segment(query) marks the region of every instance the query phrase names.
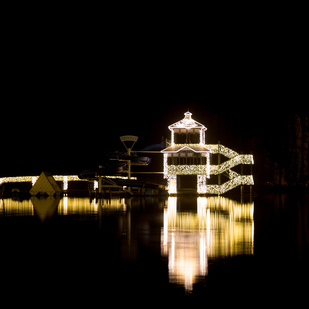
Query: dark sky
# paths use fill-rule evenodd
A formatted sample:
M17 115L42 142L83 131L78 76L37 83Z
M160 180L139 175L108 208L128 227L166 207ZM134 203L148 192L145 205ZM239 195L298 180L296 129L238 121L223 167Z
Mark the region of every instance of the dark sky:
M193 118L202 123L208 128L206 139L208 143L215 143L219 139L229 147L241 149L241 145L230 145L226 132L231 128L237 135L242 134L249 139L260 130L265 133L286 114L308 103L307 88L308 81L304 77L305 65L303 61L304 43L288 31L266 30L255 26L247 28L240 25L229 27L219 24L210 26L200 20L200 24L189 28L178 22L177 26L158 27L158 23L142 24L136 22L120 24L114 22L92 31L91 26L83 27L65 23L60 26L43 22L43 26L33 23L24 28L10 29L6 51L1 109L1 123L0 140L1 146L0 175L38 173L45 169L54 172L78 172L88 167L98 165L105 158L107 150L121 148L119 136L128 134L139 135L139 140L135 148L141 148L161 141L162 136L169 137L168 125L183 118L188 108L193 114Z

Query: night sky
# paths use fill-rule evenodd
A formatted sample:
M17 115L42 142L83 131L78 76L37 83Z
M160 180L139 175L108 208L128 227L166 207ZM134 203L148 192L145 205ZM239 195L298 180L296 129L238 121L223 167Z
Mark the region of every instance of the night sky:
M1 145L0 176L9 175L36 174L43 170L55 173L76 173L104 162L107 151L123 148L118 136L129 134L140 136L135 149L146 147L171 136L167 126L183 118L189 108L193 118L207 126L206 143L215 143L219 140L225 145L237 151L255 151L254 136L260 143L269 138L269 131L277 127L290 113L307 113L308 95L308 80L304 80L305 64L303 60L305 43L287 28L267 30L256 25L248 28L238 23L232 27L219 23L210 25L208 21L200 19L192 26L187 28L186 21L161 25L158 21L146 24L144 18L142 23L135 21L131 23L107 23L93 31L94 24L87 27L69 23L31 23L26 27L10 30L7 47L3 73L5 78L1 103L1 122L0 141Z

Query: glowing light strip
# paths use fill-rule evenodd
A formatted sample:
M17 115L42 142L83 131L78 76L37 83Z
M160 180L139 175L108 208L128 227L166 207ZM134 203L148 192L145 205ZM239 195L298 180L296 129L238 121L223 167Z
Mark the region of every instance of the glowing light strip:
M237 156L219 165L211 165L210 168L210 174L213 175L217 175L225 172L233 167L234 167L240 164L253 164L253 155L237 155Z
M240 164L252 164L253 160L253 155L239 155L234 158L227 161L219 165L209 165L211 166L205 165L167 165L167 157L165 153L164 157L166 161L164 164L164 175L216 175L221 174Z
M221 154L225 156L230 159L234 158L240 155L241 156L250 156L252 162L248 163L242 163L245 164L254 164L253 157L253 155L241 155L235 151L231 149L220 144L218 150L218 144L206 144L202 143L198 144L174 144L173 137L173 133L172 136L172 142L173 146L181 146L182 148L186 147L193 148L199 146L203 146L212 153L215 154ZM179 149L177 152L181 151L183 149ZM197 152L205 152L203 151L194 151Z
M68 188L68 176L63 176L63 190L67 190Z
M176 175L169 175L168 178L168 190L169 194L176 194L177 192L177 180Z
M164 179L165 179L169 176L167 175L168 173L168 157L166 153L164 153L163 162L164 160L163 164L164 172Z
M4 177L0 178L0 185L4 183L10 183L27 182L31 182L33 186L39 176L18 176L14 177ZM56 181L65 181L63 182L72 181L89 181L86 179L81 179L76 175L55 175L53 176ZM128 177L116 176L102 176L108 178L113 179L117 178L118 179L128 179ZM130 178L135 180L138 178L134 177Z
M208 173L207 169L207 165L168 165L167 168L168 174L171 175L207 175Z
M217 154L219 153L229 158L231 158L235 157L239 155L236 151L230 149L220 144L219 148L218 145L219 144L205 144L205 147L210 150L213 154Z
M228 171L229 175L229 178L232 179L237 177L241 175L236 172L231 170Z
M197 178L197 192L200 194L206 193L207 189L206 180L207 176L205 175L198 175Z
M207 185L206 188L206 193L213 194L222 194L240 185L254 185L253 177L252 175L248 175L246 176L239 176L228 181L221 185Z

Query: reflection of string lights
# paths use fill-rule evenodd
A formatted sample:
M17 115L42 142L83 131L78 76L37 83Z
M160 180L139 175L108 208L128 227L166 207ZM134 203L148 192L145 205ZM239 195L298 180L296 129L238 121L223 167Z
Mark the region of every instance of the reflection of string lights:
M125 198L120 198L122 199L109 199L103 200L102 208L105 210L114 210L125 211L127 210L127 206L125 200Z
M59 201L57 209L58 214L64 215L77 214L96 214L98 211L98 201L94 199L89 204L89 198L76 198L65 196ZM5 199L5 203L3 200L0 200L0 212L5 213L5 216L28 216L34 214L33 209L33 203L31 200L15 201L11 199ZM102 209L106 210L119 211L127 211L127 206L124 198L120 199L102 199ZM46 201L51 200L56 198L50 197L46 199Z
M0 202L0 207L2 204L2 210L6 217L7 216L31 216L34 214L33 207L31 200L16 201L11 199L5 199L5 203L2 199Z
M168 207L164 209L164 220L161 239L161 253L168 257L169 277L171 283L184 284L186 290L190 292L198 276L203 276L207 275L208 269L208 259L224 256L232 256L242 254L253 254L254 238L254 203L241 203L222 197L201 197L197 198L197 213L177 212L177 197L169 197L168 202Z
M63 198L63 214L66 215L68 214L68 198L69 197L65 196Z

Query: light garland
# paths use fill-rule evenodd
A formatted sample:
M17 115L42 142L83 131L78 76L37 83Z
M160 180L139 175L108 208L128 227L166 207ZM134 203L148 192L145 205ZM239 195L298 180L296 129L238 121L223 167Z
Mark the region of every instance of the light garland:
M12 183L31 182L33 186L39 177L40 176L18 176L14 177L1 177L0 180L0 186L4 183ZM76 175L56 175L52 177L57 181L62 181L66 184L64 185L67 186L67 182L70 181L89 181L86 179L81 179ZM128 177L116 176L103 176L103 177L111 179L128 179ZM130 178L135 180L138 178L134 177Z
M239 176L228 181L221 185L207 185L206 188L206 193L211 194L218 194L218 195L226 193L226 192L235 188L240 185L254 185L253 176L251 175L247 175L245 176Z
M207 176L205 175L198 175L197 178L197 192L200 194L206 193L207 190L206 179Z
M229 175L229 179L232 179L237 177L241 175L236 172L231 170L228 171Z
M207 165L168 165L167 173L170 175L207 175Z
M251 155L237 155L237 156L219 165L211 165L210 168L210 174L212 175L216 175L221 174L240 164L253 164L253 156Z
M238 155L240 155L235 151L230 149L220 144L206 144L205 147L206 147L214 154L221 154L229 158L232 158Z
M169 194L176 194L177 192L177 180L176 175L169 175L168 178L168 190Z
M163 156L163 167L164 179L168 178L168 160L167 153L164 153Z

